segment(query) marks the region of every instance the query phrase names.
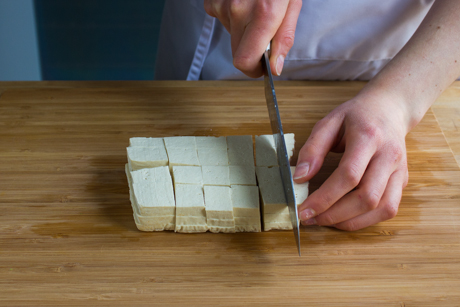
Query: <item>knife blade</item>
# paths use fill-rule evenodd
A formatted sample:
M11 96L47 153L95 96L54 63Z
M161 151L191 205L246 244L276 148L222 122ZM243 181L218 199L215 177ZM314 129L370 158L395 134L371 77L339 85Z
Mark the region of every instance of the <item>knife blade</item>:
M293 181L290 169L289 159L288 155L278 107L275 91L274 84L269 61L270 53L270 43L263 54L262 61L262 65L264 72L264 79L265 95L270 121L275 144L277 151L277 157L283 185L283 188L288 206L292 225L299 256L301 256L300 245L299 221L293 185Z

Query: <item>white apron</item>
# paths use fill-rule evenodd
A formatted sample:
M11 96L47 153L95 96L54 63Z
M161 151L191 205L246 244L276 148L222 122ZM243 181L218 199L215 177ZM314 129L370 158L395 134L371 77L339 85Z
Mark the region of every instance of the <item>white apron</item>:
M392 59L411 37L429 10L435 0L304 0L297 25L294 46L287 55L281 76L274 78L280 80L369 80L374 76ZM203 0L167 0L164 9L156 66L155 79L160 80L241 80L249 78L233 66L229 34L219 21L207 15L203 7Z

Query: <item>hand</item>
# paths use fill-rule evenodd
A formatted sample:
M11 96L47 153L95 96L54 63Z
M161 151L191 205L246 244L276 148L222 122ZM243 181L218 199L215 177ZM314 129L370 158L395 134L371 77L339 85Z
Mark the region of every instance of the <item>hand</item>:
M311 194L299 208L299 216L303 225L322 225L350 231L361 229L394 217L397 212L403 189L407 184L408 176L405 142L405 137L412 125L406 113L404 102L395 97L391 98L384 95L376 95L365 92L338 107L316 124L308 140L300 151L294 180L299 183L310 180L319 170L328 151L344 152L338 167L316 192Z
M280 75L284 64L284 60L288 52L293 45L297 21L303 1L301 0L204 0L204 7L207 13L211 16L218 18L231 35L231 44L234 66L250 77L256 78L262 76L263 72L261 64L261 58L271 39L272 41L270 63L273 74Z

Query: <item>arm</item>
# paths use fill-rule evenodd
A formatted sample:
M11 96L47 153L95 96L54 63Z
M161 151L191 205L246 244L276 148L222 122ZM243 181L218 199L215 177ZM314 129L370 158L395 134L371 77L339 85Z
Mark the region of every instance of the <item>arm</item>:
M396 216L403 189L407 185L408 175L404 137L422 118L431 105L437 98L460 74L460 0L438 0L433 5L423 22L406 45L384 69L371 80L355 98L344 103L315 125L311 135L300 152L296 172L293 176L297 182L304 182L311 179L319 170L328 151L345 151L338 167L319 189L313 193L298 209L303 225L331 225L343 230L357 230Z

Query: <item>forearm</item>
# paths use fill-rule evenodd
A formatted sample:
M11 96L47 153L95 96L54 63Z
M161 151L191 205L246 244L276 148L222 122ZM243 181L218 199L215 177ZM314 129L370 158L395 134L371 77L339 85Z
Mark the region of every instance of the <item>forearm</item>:
M405 121L409 130L418 123L431 105L437 98L460 74L460 0L437 0L413 36L405 46L363 90L362 94L367 96L382 95L395 98L396 103L404 104Z

